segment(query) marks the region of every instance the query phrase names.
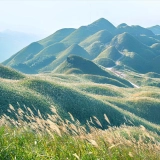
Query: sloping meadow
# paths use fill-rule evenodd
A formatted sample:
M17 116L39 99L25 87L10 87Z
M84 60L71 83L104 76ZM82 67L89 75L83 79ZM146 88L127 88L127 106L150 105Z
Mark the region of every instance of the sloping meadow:
M85 78L87 76L80 76L75 75L42 74L40 75L29 76L20 80L9 80L1 78L0 87L0 95L1 99L0 106L1 110L0 114L1 118L1 124L9 123L18 126L25 122L26 124L35 123L42 120L44 124L41 129L45 129L48 119L53 119L56 125L61 121L69 120L72 124L73 122L70 114L77 120L80 125L85 125L88 123L97 128L106 129L110 126L120 126L124 124L131 126L137 126L142 125L152 131L159 133L160 128L159 123L160 119L158 114L160 109L159 93L158 88L154 87L130 88L125 88L116 86L109 84L95 83Z

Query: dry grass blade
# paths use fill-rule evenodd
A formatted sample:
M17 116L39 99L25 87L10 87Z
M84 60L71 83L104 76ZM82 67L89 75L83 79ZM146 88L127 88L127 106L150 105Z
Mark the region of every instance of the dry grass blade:
M79 156L75 153L72 155L77 158L79 160L80 160Z
M104 119L111 125L110 121L106 114L104 114Z
M93 116L93 119L96 124L102 128L102 124L100 122L97 117Z
M98 145L96 141L92 139L86 139L87 141L95 147L98 147Z

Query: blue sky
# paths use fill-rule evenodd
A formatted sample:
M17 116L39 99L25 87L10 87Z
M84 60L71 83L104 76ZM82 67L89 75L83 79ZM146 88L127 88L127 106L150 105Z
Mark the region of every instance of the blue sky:
M38 34L48 35L52 33L61 28L77 28L82 25L86 25L102 17L108 20L116 26L121 23L125 22L129 25L137 25L137 24L142 26L147 27L155 25L160 25L160 10L159 8L160 4L160 0L122 0L124 1L118 0L74 0L70 1L66 0L26 0L0 0L0 31L8 29L13 30Z

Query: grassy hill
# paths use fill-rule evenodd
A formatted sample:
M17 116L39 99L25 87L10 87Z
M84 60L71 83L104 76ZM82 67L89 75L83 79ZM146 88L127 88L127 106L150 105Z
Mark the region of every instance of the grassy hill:
M140 42L132 36L130 34L126 33L123 33L118 35L113 38L110 44L113 46L114 46L118 49L123 51L124 50L130 51L131 52L135 52L144 58L144 59L149 60L154 58L155 56L155 55L151 50L150 48Z
M136 36L137 39L144 44L148 46L151 46L155 44L156 43L160 43L159 39L156 39L156 37L149 37L145 35L139 35L141 36Z
M68 56L74 54L78 56L84 57L85 58L89 58L89 55L83 48L76 44L73 44L73 45L69 47L65 50L59 54L57 56L55 60L47 66L42 69L41 71L52 71L62 63L67 57Z
M87 26L83 26L77 29L61 29L45 39L35 42L24 48L9 59L3 63L24 73L28 73L28 75L18 72L6 66L0 65L0 146L0 159L85 159L138 159L159 159L160 127L160 95L159 91L160 83L160 50L159 36L154 34L149 30L139 26L129 26L125 23L121 24L116 28L108 21L102 18Z
M30 66L32 69L36 69L37 71L42 68L46 67L48 65L54 60L55 60L57 55L61 52L67 48L63 43L56 43L47 47L42 50L37 54L30 60L25 63Z
M39 43L45 47L52 45L55 43L57 43L61 41L66 37L70 35L71 33L75 31L75 29L71 28L63 28L65 29L61 29L57 31L51 35L39 41Z
M95 63L96 61L96 63L105 67L112 67L116 65L116 64L115 62L122 57L122 54L113 46L109 46L109 47L99 54L94 60Z
M150 130L155 131L159 134L159 118L158 114L155 115L156 110L159 110L160 103L158 99L159 95L158 89L153 87L143 88L138 89L134 88L124 88L122 85L121 88L114 86L117 84L107 83L98 83L93 81L93 75L81 75L83 76L73 75L55 74L43 74L29 77L16 82L8 81L2 79L0 83L0 93L3 98L0 103L1 111L1 119L8 117L6 122L16 125L16 121L18 123L22 121L29 125L33 124L40 127L39 121L43 121L44 124L49 122L47 120L51 116L57 114L64 120L66 119L70 120L69 111L75 119L78 119L81 124L86 124L88 120L93 126L100 128L108 128L108 123L104 118L104 113L108 116L111 126L119 126L125 123L128 125L132 125L132 123L136 126L140 125L144 126ZM120 80L118 80L118 78L113 80L114 81L120 84ZM97 117L101 125L98 125L98 121L92 117ZM10 97L8 100L8 96ZM93 120L93 124L91 123ZM43 128L43 124L41 127Z
M51 35L37 42L32 43L15 54L3 63L3 65L11 66L15 69L25 73L30 74L46 72L51 72L63 62L69 55L74 54L93 61L102 66L107 67L113 67L118 70L127 67L127 68L141 73L154 72L160 73L159 72L158 58L160 54L159 49L160 36L155 34L150 30L137 25L138 26L128 26L127 24L123 23L116 27L106 19L101 18L96 21L88 25L79 27L78 29L68 28L61 29L57 31Z
M101 43L102 42L95 42L93 43L86 48L86 50L89 54L90 55L90 59L92 59L92 60L98 56L106 47L106 45Z
M80 43L80 46L84 47L84 48L92 44L97 41L98 42L105 44L109 42L110 42L113 37L113 36L109 31L105 30L102 30L90 36Z
M107 20L103 18L102 18L100 19L99 19L91 24L87 26L82 26L76 30L71 34L69 36L62 40L62 42L67 44L70 45L74 44L75 43L77 44L84 40L88 37L101 30L107 30L112 33L116 28Z
M138 36L143 35L150 36L154 36L154 33L150 30L146 28L140 27L142 26L136 25L129 26L126 24L122 24L118 26L116 32L116 34L121 34L125 32L126 32L132 35L133 36Z
M6 67L2 65L0 65L0 78L9 79L11 79L16 80L21 79L25 77L24 75L10 68Z
M108 58L113 60L117 60L118 59L122 56L120 52L113 46L109 46L108 48L103 51L103 52L99 54L97 58Z
M27 61L33 58L35 54L36 54L42 50L43 48L43 46L37 42L34 42L32 43L28 46L24 48L17 53L15 54L7 60L3 62L4 65L11 66L18 65L20 63L25 63L25 61Z

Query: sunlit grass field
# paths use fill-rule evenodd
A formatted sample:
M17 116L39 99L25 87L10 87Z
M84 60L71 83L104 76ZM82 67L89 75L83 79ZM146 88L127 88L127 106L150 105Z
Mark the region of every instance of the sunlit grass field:
M11 79L9 75L7 79L1 78L0 85L0 96L1 97L0 106L0 159L9 160L35 160L44 159L55 160L62 159L103 160L111 159L115 160L140 159L153 159L157 160L160 159L160 116L159 118L160 105L159 96L160 98L159 88L154 86L147 86L139 84L140 88L130 88L126 86L122 87L100 82L99 83L96 76L86 75L48 74L41 74L37 75L20 75L20 78ZM133 78L129 74L131 81Z

